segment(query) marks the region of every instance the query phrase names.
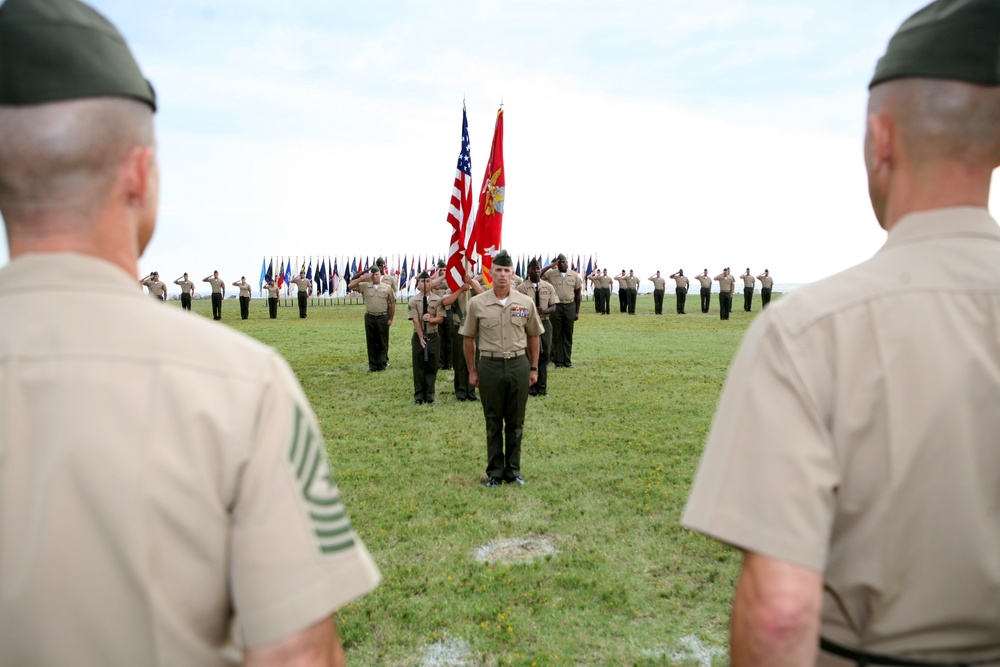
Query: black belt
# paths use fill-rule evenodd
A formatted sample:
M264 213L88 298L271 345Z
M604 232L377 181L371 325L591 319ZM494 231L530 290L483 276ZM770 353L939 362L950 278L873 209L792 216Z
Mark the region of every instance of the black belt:
M901 667L970 667L976 665L1000 664L1000 656L987 659L968 661L947 662L925 661L910 659L905 659L854 650L834 643L821 637L820 642L820 649L826 652L853 661L860 667L866 667L870 665L879 665Z

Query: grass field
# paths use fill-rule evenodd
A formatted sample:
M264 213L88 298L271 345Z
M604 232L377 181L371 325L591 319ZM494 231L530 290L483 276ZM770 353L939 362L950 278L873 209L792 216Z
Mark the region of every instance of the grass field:
M277 348L296 372L319 417L339 485L356 527L383 572L383 582L375 592L338 613L340 631L351 665L654 665L701 666L725 664L729 605L740 558L737 552L679 527L679 521L727 368L754 314L745 314L738 294L730 321L720 322L715 294L710 314L700 314L697 297L688 299L688 316L677 316L669 295L662 316L653 316L652 296L640 296L636 317L619 314L615 298L611 316L596 316L592 303L584 303L575 334L572 369L549 370L549 396L529 399L522 456L525 487L484 488L485 432L481 404L457 402L451 392L450 371L439 372L437 405L413 406L409 340L412 328L400 303L391 335L389 371L368 374L360 305L312 307L308 319L299 319L295 307L282 307L277 321L267 319L264 299L251 302L251 319L241 322L236 302L225 302L223 323ZM195 301L195 311L208 317L209 301ZM500 547L507 545L481 561L484 547Z

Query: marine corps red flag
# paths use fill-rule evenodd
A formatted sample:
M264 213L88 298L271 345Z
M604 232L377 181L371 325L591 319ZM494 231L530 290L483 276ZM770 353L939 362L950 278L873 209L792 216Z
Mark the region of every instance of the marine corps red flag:
M491 151L479 197L478 207L474 225L472 247L481 258L481 272L487 287L492 286L492 258L501 248L501 235L505 193L505 178L503 160L503 108L498 111Z

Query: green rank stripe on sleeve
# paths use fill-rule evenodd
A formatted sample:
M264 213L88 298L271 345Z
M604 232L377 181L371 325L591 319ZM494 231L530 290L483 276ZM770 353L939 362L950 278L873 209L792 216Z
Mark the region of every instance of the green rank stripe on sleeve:
M294 433L289 448L288 462L300 489L320 552L326 554L342 551L354 545L353 531L335 484L321 439L314 430L300 407L296 404Z

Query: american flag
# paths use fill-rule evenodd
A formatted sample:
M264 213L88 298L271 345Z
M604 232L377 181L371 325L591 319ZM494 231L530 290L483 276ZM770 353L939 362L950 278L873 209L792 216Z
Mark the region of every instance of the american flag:
M458 159L452 194L447 216L447 220L452 229L451 241L447 263L446 279L451 291L458 290L464 282L467 264L475 259L467 256L467 249L473 230L472 216L471 159L470 143L466 110L463 104L462 141L460 154Z

